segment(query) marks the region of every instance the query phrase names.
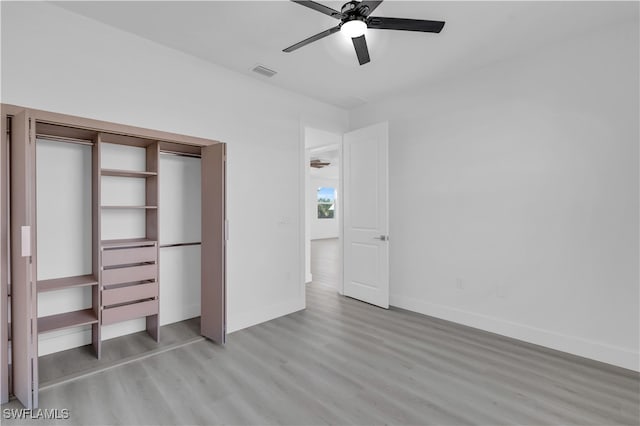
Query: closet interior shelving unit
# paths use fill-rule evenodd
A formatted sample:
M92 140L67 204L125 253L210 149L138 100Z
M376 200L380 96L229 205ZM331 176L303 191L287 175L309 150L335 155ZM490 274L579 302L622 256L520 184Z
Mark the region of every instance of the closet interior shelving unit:
M124 210L144 210L145 218L145 238L106 240L101 239L99 265L102 288L101 300L102 324L106 325L145 316L147 332L159 342L159 280L158 259L159 225L159 187L158 183L160 142L145 139L100 133L96 138L100 148L105 143L121 144L145 149L145 170L125 170L100 168L100 177L107 177L142 179L145 187L145 205L100 205L102 211L111 209Z
M38 334L74 327L91 326L91 345L97 357L101 355L101 327L136 318L146 318L146 331L156 341L160 340L159 267L159 175L160 152L200 156L202 165L201 205L201 334L217 343L224 343L226 338L225 264L226 260L226 209L225 205L226 145L220 142L13 106L2 104L2 119L7 131L3 132L0 161L10 172L0 180L2 193L10 198L10 203L0 203L3 215L3 244L10 247L9 253L4 253L1 274L3 306L10 307L11 316L2 318L2 379L3 402L11 392L28 408L36 408L38 404ZM36 147L38 138L59 142L85 145L91 148L91 209L91 272L71 276L37 280L37 222ZM38 315L38 294L84 288L91 289L91 305L82 309L48 315ZM121 239L103 239L102 222L106 214L115 211L144 213L144 236ZM103 202L102 186L105 179L129 179L144 183L144 203L136 204ZM102 150L108 144L122 145L145 150L145 166L143 170L103 167ZM7 260L11 263L10 277L6 267ZM10 354L11 364L6 361Z
M95 133L81 129L70 129L45 123L40 123L35 126L35 135L30 135L30 144L29 151L34 159L39 138L65 143L78 143L90 146L91 152L91 185L92 191L91 198L92 210L91 221L92 237L91 248L92 252L91 273L87 274L39 280L36 281L36 291L38 295L48 292L67 290L72 288L91 287L91 306L87 308L44 316L39 315L37 301L34 310L37 316L37 333L41 334L69 328L91 325L92 346L96 356L100 357L101 338L100 333L100 268L97 256L93 255L99 248L99 232L96 214L97 210L93 206L99 203L99 191L94 191L99 184L99 178L96 174L96 168L99 164L99 146ZM29 188L34 202L32 207L33 217L37 218L38 214L45 214L49 206L38 206L36 201L38 188ZM38 163L34 161L31 176L34 181ZM33 275L37 277L37 259L33 259L34 268Z

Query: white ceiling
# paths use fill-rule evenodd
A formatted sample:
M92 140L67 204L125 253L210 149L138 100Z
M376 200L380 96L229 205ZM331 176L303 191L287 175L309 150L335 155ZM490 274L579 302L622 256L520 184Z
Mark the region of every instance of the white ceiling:
M465 73L519 53L627 20L636 19L633 2L480 2L399 1L387 0L374 12L373 16L444 20L446 24L441 34L434 34L368 29L367 38L372 62L359 67L351 41L338 33L291 53L283 53L281 49L338 24L337 20L288 1L182 1L98 2L92 1L56 2L64 8L233 70L347 109L436 81L448 75ZM266 78L250 71L258 63L279 72L273 78ZM323 1L325 5L338 9L343 2Z

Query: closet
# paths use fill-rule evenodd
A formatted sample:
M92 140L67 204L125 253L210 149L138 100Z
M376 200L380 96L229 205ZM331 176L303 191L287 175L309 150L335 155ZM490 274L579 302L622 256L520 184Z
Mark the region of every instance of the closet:
M3 396L8 393L10 381L13 394L28 408L38 407L38 336L84 326L90 334L93 353L100 359L104 330L127 321L143 320L150 339L160 341L160 319L164 310L171 316L171 302L180 294L170 294L164 301L160 283L162 258L171 259L171 250L180 250L183 256L201 257L199 274L201 334L217 343L224 343L226 338L225 269L226 256L225 143L7 105L2 105L2 118L7 127L2 146L3 176L11 177L0 181L9 202L0 206L11 218L2 242L10 248L2 264L2 299L11 313L8 317L3 309L3 329L11 332L2 334L3 364L2 376ZM170 172L174 164L190 173L191 179L200 174L199 213L188 218L191 223L199 219L200 223L181 235L171 224L172 216L193 215L192 209L179 209L185 200L179 188L173 188ZM167 214L162 234L163 207ZM5 268L9 256L10 272ZM161 164L166 164L166 176Z

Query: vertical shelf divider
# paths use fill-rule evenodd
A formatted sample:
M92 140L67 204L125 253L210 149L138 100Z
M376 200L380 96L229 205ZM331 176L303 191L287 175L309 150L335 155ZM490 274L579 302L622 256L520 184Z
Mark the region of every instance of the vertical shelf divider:
M100 252L101 248L101 158L100 154L101 146L101 135L99 132L94 139L94 143L92 147L92 272L99 284L92 286L92 307L98 323L92 324L92 345L97 358L101 358L101 274L101 256Z
M157 206L158 208L154 209L146 209L146 238L157 241L156 248L157 252L155 265L156 269L156 281L158 284L158 301L159 299L159 235L159 152L159 143L156 141L146 147L146 172L156 172L156 175L146 178L146 183L145 187L146 195L146 205ZM158 343L160 338L159 331L160 327L159 314L159 310L157 314L146 317L146 330Z

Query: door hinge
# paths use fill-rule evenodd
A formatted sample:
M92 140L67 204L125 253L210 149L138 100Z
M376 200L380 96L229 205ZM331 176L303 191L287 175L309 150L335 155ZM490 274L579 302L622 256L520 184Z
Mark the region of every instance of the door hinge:
M31 382L32 390L32 397L35 397L36 393L37 385L36 380L36 376L34 368L34 358L31 358L31 378L32 384Z

